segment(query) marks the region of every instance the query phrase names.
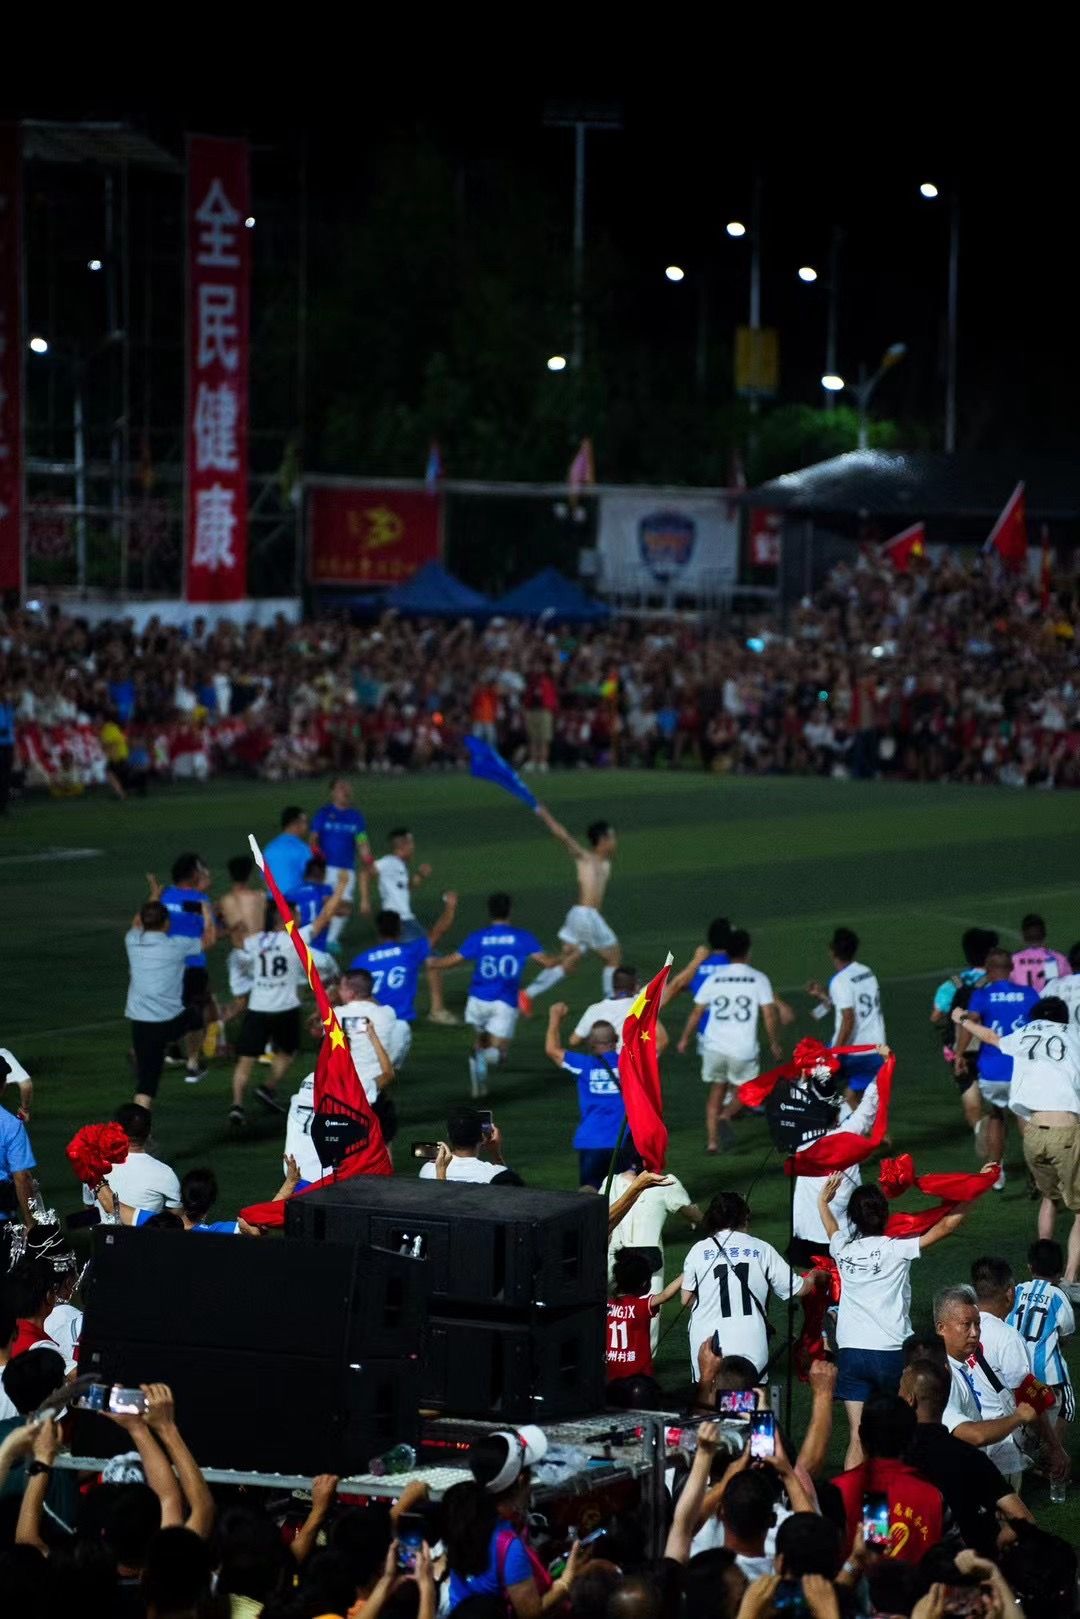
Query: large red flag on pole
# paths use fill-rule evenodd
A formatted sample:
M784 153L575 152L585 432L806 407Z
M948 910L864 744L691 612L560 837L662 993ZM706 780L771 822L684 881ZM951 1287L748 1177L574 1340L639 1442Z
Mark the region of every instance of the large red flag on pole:
M393 1169L378 1120L370 1106L355 1069L351 1049L299 929L255 838L249 835L250 846L305 971L325 1033L319 1047L314 1077L314 1133L316 1121L332 1119L342 1125L347 1144L342 1158L329 1173L304 1191L328 1186L357 1175L391 1175ZM242 1218L262 1226L284 1224L285 1202L270 1202L241 1210Z
M664 1169L669 1132L664 1121L656 1036L657 1020L664 988L674 958L669 954L662 969L636 998L623 1024L622 1036L623 1044L619 1059L619 1075L630 1134L647 1169L658 1172Z
M1006 566L1013 572L1020 572L1025 565L1027 556L1026 496L1024 482L1019 482L1013 491L984 546L986 552L996 549Z

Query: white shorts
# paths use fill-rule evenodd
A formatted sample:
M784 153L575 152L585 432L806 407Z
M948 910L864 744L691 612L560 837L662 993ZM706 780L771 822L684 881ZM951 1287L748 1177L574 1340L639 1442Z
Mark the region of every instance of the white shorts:
M739 1059L705 1045L702 1056L702 1081L707 1084L728 1084L737 1086L757 1077L761 1070L758 1059Z
M988 1105L1003 1110L1008 1110L1011 1090L1011 1084L1007 1081L987 1081L979 1078L978 1085L982 1099Z
M235 997L245 996L250 992L254 979L252 958L243 951L236 949L231 949L227 961L228 982L230 993Z
M327 866L325 880L332 888L336 888L338 878L343 870L347 870L347 881L341 897L344 900L351 900L355 894L356 886L356 875L355 868L339 868L332 866Z
M467 999L465 1010L465 1022L479 1031L484 1032L495 1038L510 1040L514 1034L518 1017L517 1009L501 1001L486 1001L470 995Z
M587 950L601 951L613 948L619 943L617 937L596 908L576 904L568 912L558 935L560 940Z

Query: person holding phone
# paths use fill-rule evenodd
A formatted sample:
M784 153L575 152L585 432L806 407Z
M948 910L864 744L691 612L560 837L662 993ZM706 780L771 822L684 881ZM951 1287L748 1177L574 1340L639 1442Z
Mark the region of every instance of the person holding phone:
M447 1143L437 1143L437 1158L423 1163L418 1175L425 1180L440 1179L461 1183L486 1185L491 1183L507 1170L502 1154L502 1136L492 1122L490 1131L485 1128L485 1116L482 1110L463 1106L448 1117L447 1124Z
M896 1394L903 1370L903 1343L912 1331L910 1313L911 1291L910 1266L924 1251L955 1231L965 1218L965 1208L946 1215L919 1237L891 1238L885 1234L889 1204L878 1185L858 1186L849 1199L847 1210L849 1231L842 1232L831 1206L845 1179L840 1172L827 1179L819 1195L819 1212L842 1283L836 1330L839 1370L836 1394L845 1404L849 1426L846 1466L851 1470L863 1460L859 1434L864 1402L876 1393Z
M917 1564L944 1533L944 1504L941 1492L903 1459L914 1442L917 1424L914 1408L897 1394L875 1393L863 1404L859 1432L862 1460L833 1480L844 1502L846 1529L844 1556L849 1556L861 1526L865 1544L901 1561Z

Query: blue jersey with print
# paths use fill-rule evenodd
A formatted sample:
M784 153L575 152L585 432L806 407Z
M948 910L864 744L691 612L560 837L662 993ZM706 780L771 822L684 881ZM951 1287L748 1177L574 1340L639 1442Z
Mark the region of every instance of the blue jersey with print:
M372 974L374 995L380 1003L391 1008L397 1017L407 1021L415 1019L415 999L420 969L431 952L427 937L422 937L397 943L380 944L358 954L350 964L350 970L363 969Z
M468 992L471 997L487 1002L501 1002L516 1008L518 990L525 965L530 956L543 951L542 943L529 932L502 922L470 934L459 947L458 954L476 963Z
M201 940L204 929L202 910L203 896L195 889L171 886L161 892L160 901L168 910L170 918L169 932L175 937ZM206 955L199 947L186 957L185 963L186 967L202 967L206 965ZM192 906L196 909L186 909Z
M1038 996L1033 989L1004 980L991 983L975 989L970 998L968 1010L971 1015L1002 1036L1012 1033L1027 1022ZM1014 1060L989 1043L982 1045L978 1052L978 1073L980 1078L989 1082L1010 1082Z
M357 841L366 836L366 822L362 813L351 807L341 808L328 803L317 811L311 822L312 829L317 836L328 866L350 870L355 866Z
M730 964L730 957L725 951L712 951L699 965L686 991L692 998L696 998L698 990L709 980L716 969ZM710 1013L706 1007L697 1027L698 1038L703 1035L708 1025Z
M1070 1302L1060 1288L1044 1279L1034 1279L1017 1285L1013 1307L1007 1318L1007 1324L1015 1328L1024 1340L1033 1374L1041 1381L1052 1386L1070 1381L1069 1371L1060 1348L1060 1336L1063 1316L1066 1337L1075 1323Z
M299 886L304 880L304 873L312 852L307 843L294 834L282 832L265 847L263 853L265 862L283 894Z
M572 1141L573 1148L580 1149L615 1148L625 1117L625 1111L622 1094L613 1075L617 1075L617 1054L612 1052L603 1060L592 1053L581 1051L565 1051L562 1067L576 1078L581 1119Z
M312 882L306 882L286 894L287 901L296 908L301 927L305 927L314 922L333 892L331 885ZM320 934L312 936L309 941L311 948L325 950L328 937L329 923Z
M230 1221L203 1222L195 1224L189 1228L190 1233L233 1234L238 1234L238 1226L236 1220ZM151 1211L145 1209L137 1211L133 1224L137 1227L145 1224L155 1216Z

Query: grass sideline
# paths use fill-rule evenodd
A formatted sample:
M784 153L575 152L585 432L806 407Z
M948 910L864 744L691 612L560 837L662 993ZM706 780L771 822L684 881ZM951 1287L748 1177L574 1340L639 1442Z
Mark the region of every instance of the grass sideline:
M605 913L622 941L625 958L649 975L671 949L680 965L718 913L751 930L755 961L800 1010L789 1040L820 1029L799 989L808 977L828 974L826 942L836 923L853 925L881 981L888 1032L899 1057L891 1137L923 1170L973 1167L972 1143L927 1013L934 986L959 964L959 933L974 922L996 927L1011 946L1023 911L1041 910L1058 949L1080 937L1077 803L1073 796L958 787L720 777L660 771L556 774L541 783L550 807L576 831L601 814L614 820L620 841ZM0 1043L10 1046L34 1075L36 1091L31 1131L47 1202L70 1211L79 1196L63 1148L79 1124L108 1117L133 1088L126 1058L124 929L145 894L145 871L164 877L176 853L193 846L212 864L216 893L226 886L225 859L245 850L249 830L267 842L285 802L319 805L326 782L272 785L228 781L158 792L141 802L21 800L0 827L0 873L7 938ZM484 895L499 886L515 895L515 919L551 942L573 896L572 863L522 805L465 776L361 777L354 784L379 854L390 826L407 821L435 875L418 896L418 913L432 920L444 889L459 891L459 920L446 949L483 920ZM279 1181L282 1131L277 1119L256 1122L242 1141L226 1125L230 1065L215 1064L206 1080L192 1087L167 1070L156 1114L156 1147L179 1171L211 1161L221 1184L220 1215L274 1191ZM546 1003L535 1021L520 1023L510 1062L496 1077L491 1100L512 1163L532 1186L572 1188L577 1164L568 1146L576 1115L573 1088L542 1056ZM737 1149L717 1159L703 1155L703 1091L696 1061L670 1053L663 1066L671 1167L701 1205L720 1187L746 1188L768 1146L762 1120L740 1121ZM1007 1189L983 1198L958 1236L932 1250L913 1272L917 1323L926 1320L934 1288L967 1277L967 1265L981 1252L1003 1253L1022 1277L1034 1225L1015 1134L1009 1132ZM411 1059L398 1087L400 1169L408 1173L407 1143L439 1133L449 1106L467 1097L467 1031L432 1027L420 1018ZM774 1156L753 1191L754 1229L780 1247L786 1238L786 1184ZM1044 1525L1078 1538L1080 1507L1051 1508L1044 1489L1027 1492ZM561 988L575 1015L600 993L595 957ZM685 1373L685 1335L677 1323L661 1345L660 1373L673 1381ZM668 1231L668 1275L689 1244L681 1221ZM447 975L448 1005L461 1012L468 974ZM367 925L353 918L345 942L359 949L368 941ZM213 983L224 990L225 948L212 957ZM309 1047L288 1078L290 1089L312 1065ZM665 1019L675 1038L689 1000Z

